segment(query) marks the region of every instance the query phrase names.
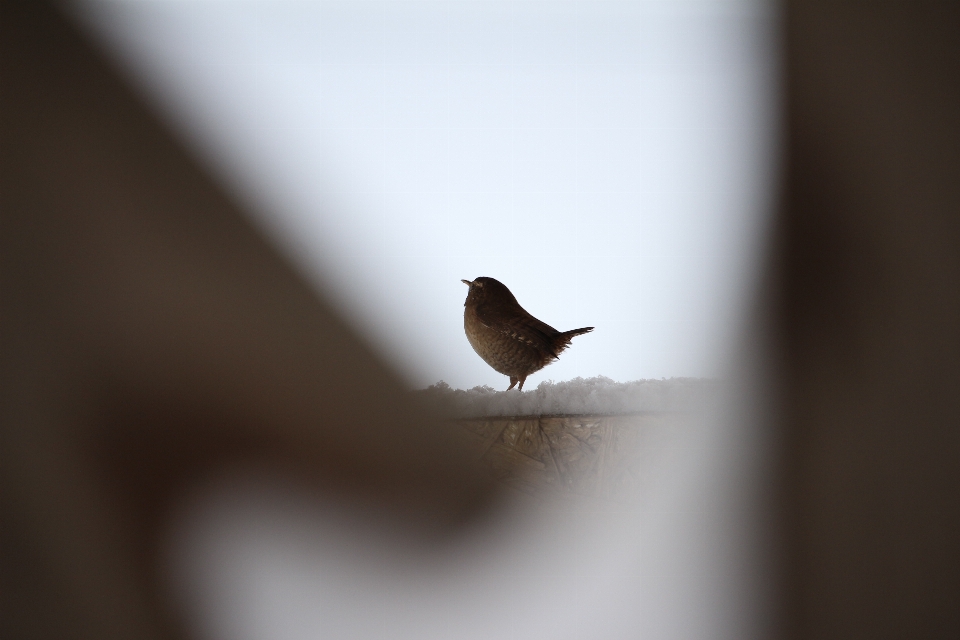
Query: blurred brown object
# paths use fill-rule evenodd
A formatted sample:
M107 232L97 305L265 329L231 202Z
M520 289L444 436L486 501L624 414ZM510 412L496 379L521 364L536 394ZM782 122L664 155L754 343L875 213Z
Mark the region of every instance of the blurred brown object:
M780 341L775 361L782 366L782 497L785 583L783 617L786 637L847 640L859 638L960 638L960 2L847 2L795 0L785 3L786 121L785 189L778 241L775 319Z
M0 638L173 638L183 633L164 605L156 563L159 531L171 503L185 490L226 467L269 467L282 474L298 476L317 487L388 505L398 517L410 517L442 532L461 523L481 502L489 487L440 424L413 406L399 381L292 270L118 76L110 63L52 5L3 1L0 16L0 374Z

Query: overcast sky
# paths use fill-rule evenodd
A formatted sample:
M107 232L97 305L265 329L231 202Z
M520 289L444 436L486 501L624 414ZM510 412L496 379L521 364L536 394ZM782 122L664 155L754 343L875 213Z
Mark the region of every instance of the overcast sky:
M763 222L769 214L774 157L774 56L768 41L772 16L756 1L663 2L111 2L89 3L86 16L196 152L249 207L262 225L310 278L416 387L442 380L462 389L484 384L506 389L508 381L475 356L462 331L464 279L490 275L505 283L529 312L560 330L595 325L595 333L576 338L561 360L529 378L529 389L543 380L604 375L617 380L722 374L757 271Z

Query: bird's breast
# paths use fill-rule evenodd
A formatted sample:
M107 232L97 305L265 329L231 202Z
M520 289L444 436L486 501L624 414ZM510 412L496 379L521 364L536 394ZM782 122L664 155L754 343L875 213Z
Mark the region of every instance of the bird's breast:
M543 367L543 358L533 346L521 340L499 332L483 324L479 319L474 309L466 307L464 317L464 327L468 340L475 351L485 362L497 371L507 376L525 376Z

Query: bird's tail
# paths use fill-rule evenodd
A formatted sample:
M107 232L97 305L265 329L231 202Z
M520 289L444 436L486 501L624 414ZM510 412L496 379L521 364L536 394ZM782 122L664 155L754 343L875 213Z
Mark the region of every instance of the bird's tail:
M556 358L569 346L572 338L592 331L595 327L586 327L584 328L576 329L556 334L552 341L553 351L553 357Z
M593 331L594 327L586 327L563 332L558 336L568 341L574 337Z

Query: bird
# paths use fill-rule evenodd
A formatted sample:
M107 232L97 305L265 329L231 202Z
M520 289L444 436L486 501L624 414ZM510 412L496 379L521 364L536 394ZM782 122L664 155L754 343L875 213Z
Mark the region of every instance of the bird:
M556 360L569 345L572 338L593 331L594 327L587 327L561 332L534 317L521 307L515 297L505 285L492 277L479 277L472 281L460 280L470 287L464 305L464 329L469 342L478 355L496 371L509 377L510 381L508 391L518 384L521 392L527 377Z

